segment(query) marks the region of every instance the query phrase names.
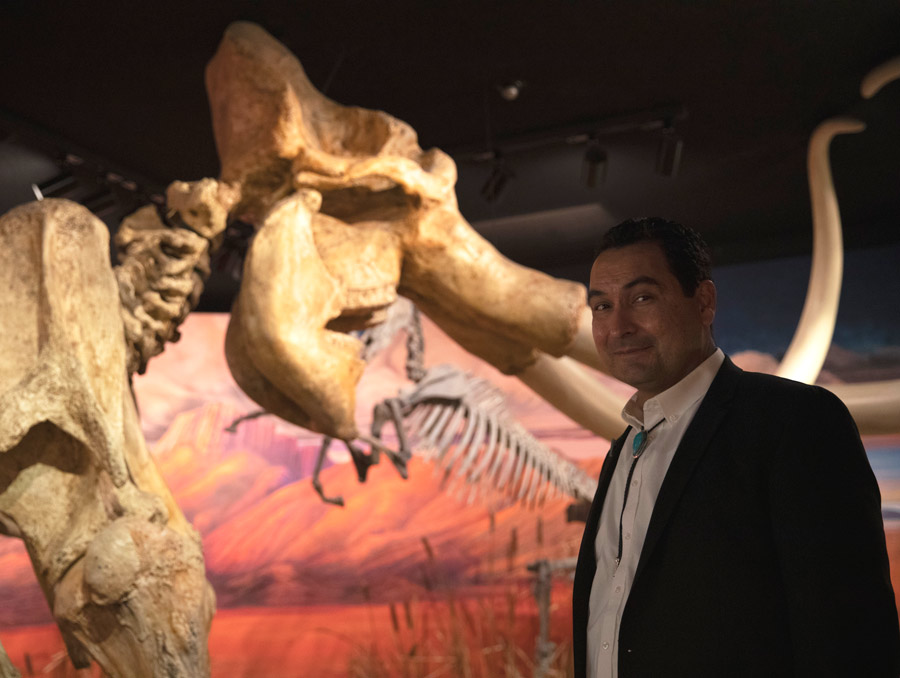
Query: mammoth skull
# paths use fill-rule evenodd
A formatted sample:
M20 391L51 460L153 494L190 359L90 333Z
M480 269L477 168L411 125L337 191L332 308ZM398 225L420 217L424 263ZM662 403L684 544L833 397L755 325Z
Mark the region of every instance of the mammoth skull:
M295 56L258 26L241 22L230 26L207 70L207 84L223 180L240 188L242 199L233 212L260 227L245 263L244 278L225 343L229 365L239 385L267 410L297 424L346 440L354 437L354 389L362 369L359 343L344 332L378 323L397 293L410 298L458 344L505 372L517 375L540 395L585 428L610 439L620 431L622 398L593 378L576 361L599 370L583 286L554 279L508 261L474 231L459 214L454 193L455 164L438 149L422 151L411 127L385 113L336 104L314 89ZM814 381L819 372L832 337L841 277L841 227L826 153L832 136L863 129L856 121L837 119L824 122L810 140L809 163L815 238L813 273L803 315L779 374L803 381ZM895 431L900 420L900 382L832 387L846 401L864 434ZM891 62L869 76L863 88L868 97L897 75Z
M535 363L539 351L560 357L573 345L586 293L581 285L557 280L506 260L462 219L454 197L455 167L451 159L437 149L422 151L410 126L382 112L339 106L313 89L296 58L257 25L240 23L230 26L206 73L223 181L240 186L242 199L234 212L260 226L248 253L242 286L232 314L226 345L228 363L239 385L265 408L294 423L344 440L355 437L354 390L362 369L359 342L344 332L378 323L398 293L410 298L458 343L509 374Z

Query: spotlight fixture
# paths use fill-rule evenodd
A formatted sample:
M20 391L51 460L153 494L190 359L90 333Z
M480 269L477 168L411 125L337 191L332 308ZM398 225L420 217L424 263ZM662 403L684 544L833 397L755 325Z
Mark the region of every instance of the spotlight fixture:
M32 186L32 189L38 199L62 197L76 190L78 183L76 178L69 171L63 171L52 178L39 184Z
M498 137L493 136L490 121L490 90L486 90L485 101L487 112L485 142L445 149L456 161L482 164L492 162L491 172L481 189L481 195L488 202L496 201L510 178L516 176L505 160L518 155L532 154L543 149L556 147L571 148L584 146L581 167L581 181L589 190L605 182L609 165L608 149L611 144L606 139L628 134L645 134L658 143L655 171L663 176L674 177L679 171L684 141L675 131L675 125L688 117L687 109L681 104L668 104L634 112L610 116L547 129L539 129ZM508 85L496 86L496 91L507 100L514 100L523 82L514 81Z
M505 100L510 102L515 100L518 98L525 83L521 80L516 79L497 86L497 90L500 96Z
M656 166L656 172L661 175L668 177L675 177L679 170L683 146L683 140L676 134L673 124L668 122L662 129L657 151Z
M608 166L608 159L607 152L600 145L598 139L591 139L586 145L581 174L582 180L586 187L593 188L598 184L605 182Z
M487 202L492 203L498 200L505 187L510 179L515 177L515 174L507 161L499 151L493 151L492 171L480 191L481 195Z

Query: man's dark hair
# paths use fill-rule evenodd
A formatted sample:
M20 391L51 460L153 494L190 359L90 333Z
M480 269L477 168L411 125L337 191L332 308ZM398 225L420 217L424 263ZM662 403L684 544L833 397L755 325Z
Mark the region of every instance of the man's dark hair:
M711 280L711 260L708 247L700 235L694 230L675 222L656 217L645 217L626 220L606 232L596 253L595 258L605 251L643 242L657 242L661 247L672 272L678 280L686 296L692 297L701 281Z

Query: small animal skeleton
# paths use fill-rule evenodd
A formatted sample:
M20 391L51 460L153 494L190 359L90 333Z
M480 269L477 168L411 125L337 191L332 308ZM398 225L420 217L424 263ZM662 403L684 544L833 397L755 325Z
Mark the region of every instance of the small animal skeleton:
M366 362L386 348L397 333L404 331L407 336L407 377L415 384L375 405L370 437L361 437L371 448L369 455L352 442L346 442L361 482L365 482L369 467L379 462L382 450L388 455L402 477L407 478L407 461L415 454L431 461L444 472L444 483L457 484L463 481L471 485L468 503L478 497L485 501L491 492L501 492L533 506L561 493L583 502L590 502L597 482L583 471L542 444L517 422L509 411L503 393L488 382L445 363L426 370L423 365L423 338L418 311L411 303L399 300L390 307L386 322L361 334L363 358ZM314 488L325 502L343 506L343 498L325 496L319 475L333 438L325 437L319 452L312 480ZM382 430L389 421L396 431L399 449L395 451L382 442ZM235 419L226 430L234 432L240 422L268 414L264 411L256 411Z
M379 440L383 425L391 420L397 432L401 456L408 457L414 452L443 469L445 483L464 481L472 486L468 496L469 503L479 495L484 499L492 491L498 491L532 506L563 493L579 501L590 501L596 489L596 481L579 468L548 448L530 434L509 412L503 393L487 381L466 373L451 365L442 364L429 369L420 382L375 406L371 436Z

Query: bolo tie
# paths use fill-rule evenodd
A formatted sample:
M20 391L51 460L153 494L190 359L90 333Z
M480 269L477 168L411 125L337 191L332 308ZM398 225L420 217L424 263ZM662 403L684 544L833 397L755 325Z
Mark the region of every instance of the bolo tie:
M633 438L632 446L633 450L632 454L633 458L627 477L624 492L622 507L620 515L618 538L618 548L617 555L615 559L615 565L617 568L622 558L623 544L623 520L632 478L638 460L648 445L650 433L666 420L663 418L648 430L641 429Z

